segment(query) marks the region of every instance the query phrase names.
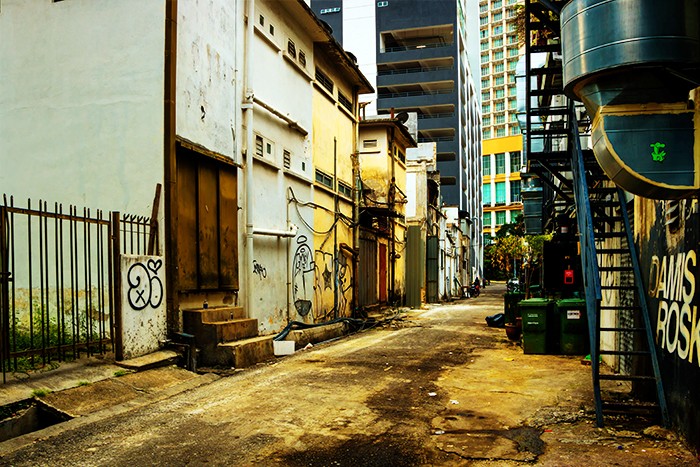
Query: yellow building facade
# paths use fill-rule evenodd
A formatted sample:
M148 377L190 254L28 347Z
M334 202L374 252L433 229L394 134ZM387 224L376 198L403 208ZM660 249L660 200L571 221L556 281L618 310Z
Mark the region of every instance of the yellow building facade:
M517 216L522 213L521 186L521 177L520 173L523 165L522 153L522 136L514 136L484 140L482 161L483 179L482 188L483 218L482 216L484 237L488 244L488 237L493 237L503 224L515 222Z

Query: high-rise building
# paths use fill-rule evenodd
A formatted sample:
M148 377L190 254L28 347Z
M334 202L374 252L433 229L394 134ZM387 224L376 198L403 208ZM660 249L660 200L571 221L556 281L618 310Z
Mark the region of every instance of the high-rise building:
M482 121L483 133L483 230L485 238L492 237L503 224L514 222L518 214L522 213L520 172L523 165L523 144L517 117L516 66L522 53L519 44L516 19L518 7L524 0L479 0Z
M418 142L436 142L438 164L441 180L441 195L443 205L458 207L461 215L471 223L475 219L481 219L481 124L480 105L477 86L479 81L478 54L478 40L472 31L477 31L477 0L311 0L311 6L318 16L332 28L334 35L344 48L357 57L359 67L370 80L374 80L377 95L364 97L377 100L367 104L366 114L398 114L402 112L414 112L418 114Z

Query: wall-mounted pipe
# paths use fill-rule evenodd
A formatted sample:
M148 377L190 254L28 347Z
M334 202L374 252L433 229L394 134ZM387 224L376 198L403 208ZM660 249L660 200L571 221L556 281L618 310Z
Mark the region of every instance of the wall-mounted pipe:
M247 25L245 37L244 76L244 100L242 106L245 113L246 133L245 188L246 250L246 264L251 264L254 259L253 230L253 157L254 137L253 128L254 94L251 82L252 52L252 44L254 39L255 7L254 0L248 0L247 9ZM252 311L252 294L253 290L251 277L245 276L246 294L245 301L248 317Z
M700 188L700 143L695 142L695 120L697 113L689 101L689 92L700 83L700 6L698 0L572 0L561 11L561 32L565 91L569 96L583 101L592 120L592 136L595 155L607 175L618 185L629 192L649 198L667 199L684 197L697 193Z
M288 237L293 237L297 236L298 228L295 224L290 225L290 230L279 230L265 229L253 228L253 235L271 236L287 238Z

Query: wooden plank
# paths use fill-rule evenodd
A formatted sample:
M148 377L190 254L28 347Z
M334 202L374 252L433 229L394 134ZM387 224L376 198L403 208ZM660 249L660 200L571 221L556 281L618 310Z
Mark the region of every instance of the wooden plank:
M178 218L177 227L178 249L178 284L180 290L189 290L196 289L198 272L197 259L197 218L196 214L197 198L197 174L196 163L185 150L184 158L179 156L177 166L177 181L178 185L177 208Z
M219 183L220 191L219 195L220 207L219 211L220 239L220 287L228 289L239 289L238 260L238 226L237 177L235 168L220 166L219 171Z
M205 289L213 289L218 288L219 262L219 250L218 246L219 240L219 207L218 184L218 171L213 164L201 161L198 168L198 202L197 206L198 210L197 218L198 222L199 262L199 287Z

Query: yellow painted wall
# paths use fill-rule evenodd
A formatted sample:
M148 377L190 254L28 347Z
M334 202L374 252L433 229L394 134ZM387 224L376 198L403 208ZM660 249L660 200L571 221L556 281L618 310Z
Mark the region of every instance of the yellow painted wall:
M314 322L320 322L342 316L349 317L352 313L352 258L346 249L341 248L341 244L345 244L350 250L353 246L353 231L350 225L353 213L351 197L339 194L338 210L336 215L334 203L334 190L315 182L313 200L316 206L314 210L314 301L312 311ZM324 88L314 85L313 104L313 128L312 149L314 169L318 169L353 189L352 156L354 149L354 136L356 121L349 112L337 102L338 88L348 98L353 98L352 90L335 71L333 67L316 54L316 64L334 81L334 91L332 95ZM338 290L338 310L335 311L335 290L336 286ZM337 266L337 283L335 274Z

